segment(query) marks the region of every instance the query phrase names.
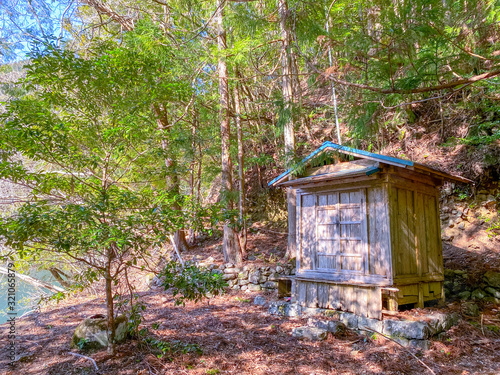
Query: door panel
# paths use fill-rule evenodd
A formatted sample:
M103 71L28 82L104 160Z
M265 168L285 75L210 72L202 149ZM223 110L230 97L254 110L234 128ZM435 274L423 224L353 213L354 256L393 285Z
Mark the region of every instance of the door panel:
M366 218L364 206L365 202L365 190L358 190L318 195L318 199L316 227L317 249L316 255L315 268L339 272L344 271L359 273L365 272L366 248L366 233L362 233L366 226L362 224Z

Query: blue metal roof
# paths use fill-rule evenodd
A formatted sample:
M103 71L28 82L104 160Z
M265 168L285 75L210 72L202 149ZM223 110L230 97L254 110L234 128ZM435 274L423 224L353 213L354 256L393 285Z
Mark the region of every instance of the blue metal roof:
M329 141L325 141L318 149L314 151L301 161L298 165L303 165L316 156L327 150L335 150L341 153L379 161L388 164L394 165L405 168L414 166L414 163L410 161L393 157L377 154L345 146L339 145ZM284 172L268 183L268 186L273 186L283 179L285 177L297 169L297 167L291 168Z

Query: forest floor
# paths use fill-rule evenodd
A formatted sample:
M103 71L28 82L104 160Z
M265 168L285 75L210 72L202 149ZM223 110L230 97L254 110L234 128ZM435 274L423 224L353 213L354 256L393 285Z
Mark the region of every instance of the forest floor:
M306 324L306 319L270 316L265 307L253 305L255 295L262 295L269 300L277 299L276 293L231 291L224 295L195 304L190 302L183 306L176 306L172 294L160 288L149 289L144 275L136 275L141 300L145 305L142 327L148 328L150 337L167 342L180 342L180 347L187 350L199 347L202 352L168 353L159 359L154 348L138 340L128 340L117 347L118 354L114 357L109 356L105 349L91 352L81 352L70 348L70 340L75 329L82 320L95 314L105 313L105 302L90 289L54 305L48 305L18 321L16 326L17 350L21 358L13 368L9 366L5 350L0 357L0 373L8 375L21 374L25 375L44 374L64 375L79 374L137 375L160 374L421 374L431 373L419 360L429 366L435 374L500 374L500 306L482 305L482 315L478 317L464 317L460 323L438 339L433 340L429 350L405 349L393 342L377 335L367 337L348 331L342 336L329 336L327 340L319 342L302 341L291 336L292 329ZM286 244L286 235L263 228L254 228L249 236L249 254L254 263L272 264L283 255ZM216 262L222 260L221 241L208 239L199 243L189 254L199 258L214 257ZM99 369L97 373L89 360L69 355L70 350L94 358ZM451 302L438 310L460 312L460 302ZM3 350L5 347L8 326L4 324L0 328ZM419 309L399 313L400 317L411 316L415 317L423 312ZM462 263L460 252L452 259L455 265ZM471 257L482 257L481 253L476 251L466 256ZM95 285L97 292L103 286Z

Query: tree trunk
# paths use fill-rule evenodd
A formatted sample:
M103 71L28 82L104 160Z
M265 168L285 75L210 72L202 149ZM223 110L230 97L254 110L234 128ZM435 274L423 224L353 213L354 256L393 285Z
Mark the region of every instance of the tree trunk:
M228 77L226 59L222 54L227 49L225 30L223 24L223 20L225 0L217 0L217 33L218 49L221 54L218 61L219 90L220 102L221 138L222 180L221 185L221 195L224 202L226 210L231 210L233 205L231 200L232 184L232 167L230 155L230 129L229 106L229 96ZM242 263L242 255L236 231L230 221L227 219L224 225L223 246L224 261L232 263Z
M184 252L190 249L186 239L186 234L185 230L176 230L174 234L174 241L179 251ZM181 209L179 208L175 208L179 210Z
M179 183L179 179L176 171L177 167L177 161L172 155L168 148L168 141L164 134L162 134L161 142L161 146L165 156L164 162L167 170L170 170L170 177L167 177L167 185L175 194L179 194L180 190ZM153 107L157 120L158 128L165 133L169 132L169 127L167 113L166 109L161 106L155 106ZM176 231L174 234L174 240L179 251L185 251L189 249L186 239L185 231L181 229ZM176 203L173 203L172 209L181 211L181 207Z
M283 41L282 60L282 89L284 104L285 114L288 118L284 126L284 138L287 168L290 166L295 149L295 143L293 107L293 97L292 64L293 60L291 54L291 34L288 25L288 9L286 0L279 0L280 27Z
M193 155L193 158L190 165L190 171L189 184L190 196L194 198L195 196L195 167L197 163L196 158L197 151L196 140L196 130L197 124L196 120L197 116L196 115L196 111L193 111L193 122L191 134L192 136L191 143L191 147ZM190 228L188 234L188 240L189 244L193 245L195 241L195 233L193 228Z
M282 62L282 73L283 77L282 86L282 90L285 107L285 114L288 118L284 126L284 140L285 148L286 168L291 167L295 150L294 114L293 113L293 84L292 80L293 60L291 50L291 33L288 24L288 9L286 0L279 0L280 27L283 41ZM286 256L290 258L295 257L296 243L295 217L296 211L294 199L294 195L290 187L287 191L288 213L288 243Z
M115 335L114 312L114 303L112 289L111 264L112 259L113 255L113 251L110 247L107 251L107 257L108 259L105 271L105 289L106 297L107 315L108 337L108 353L115 356Z
M247 229L246 224L246 214L245 191L244 157L243 148L243 139L241 123L241 111L239 90L239 86L237 84L234 90L234 95L236 118L237 141L238 145L238 169L239 191L239 216L241 228L239 237L239 241L242 254L242 258L246 258Z

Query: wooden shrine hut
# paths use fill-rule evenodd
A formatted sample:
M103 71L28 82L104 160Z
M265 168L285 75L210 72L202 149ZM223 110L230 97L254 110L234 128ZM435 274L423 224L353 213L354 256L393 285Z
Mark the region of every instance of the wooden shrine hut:
M337 309L368 317L381 319L383 309L398 310L398 305L411 304L423 307L425 301L444 299L443 284L443 266L439 207L439 188L445 180L469 183L473 181L447 174L418 163L359 150L325 141L322 146L303 160L299 167L285 172L270 182L270 186L287 186L296 197L296 220L289 233L294 238L297 255L297 272L292 284L292 298L304 306Z

